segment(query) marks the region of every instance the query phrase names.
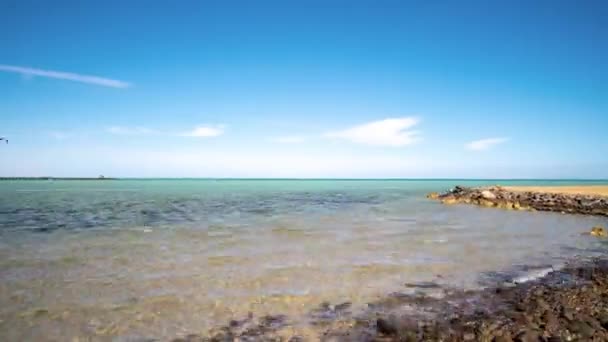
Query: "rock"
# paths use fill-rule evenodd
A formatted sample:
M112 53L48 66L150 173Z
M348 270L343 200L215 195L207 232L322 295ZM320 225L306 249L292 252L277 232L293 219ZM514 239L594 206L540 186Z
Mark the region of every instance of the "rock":
M527 330L522 332L516 336L515 341L520 342L537 342L541 339L539 333L533 330Z
M494 337L493 342L513 342L513 340L510 335L501 335L503 336L498 336Z
M537 300L537 305L540 309L544 311L545 310L550 310L550 306L544 299L540 298L538 299Z
M478 203L480 206L489 207L494 207L495 205L495 203L491 201L483 199L480 199L478 202Z
M558 328L559 326L559 321L556 315L552 312L548 310L542 315L541 319L544 323L545 329L550 330L554 330Z
M475 340L476 336L474 333L467 333L463 335L464 342L465 341L471 341Z
M470 188L457 186L443 194L431 193L427 195L427 198L440 200L446 204L464 203L504 209L528 210L533 211L537 210L570 213L608 216L608 201L604 198L593 196L567 195L536 192L513 192L503 188L498 187L482 188ZM601 236L608 236L608 232Z
M588 339L593 336L594 332L595 334L595 329L588 324L582 321L574 321L568 325L568 330L574 333L579 334L582 338L587 339Z
M513 203L512 203L509 201L504 201L499 203L499 208L510 210L513 208Z
M566 319L570 321L572 321L574 318L574 314L572 310L564 307L561 311L561 316Z
M598 320L601 325L603 328L608 330L608 312L604 312L599 315Z
M458 200L453 196L446 196L441 199L441 201L443 204L447 204L449 205L458 203Z
M599 226L594 226L591 230L589 234L593 236L600 237L606 237L608 236L608 232L603 227Z
M482 191L481 192L481 196L486 199L492 200L496 199L496 195L490 191L488 190L484 190Z
M436 192L432 192L428 194L427 194L426 198L435 200L439 198L439 194Z
M376 323L377 331L382 334L390 336L395 335L399 332L398 331L397 325L394 319L392 319L378 318Z

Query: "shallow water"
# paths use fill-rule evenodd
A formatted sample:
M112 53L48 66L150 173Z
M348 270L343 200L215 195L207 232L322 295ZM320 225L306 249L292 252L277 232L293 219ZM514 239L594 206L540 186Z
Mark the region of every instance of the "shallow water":
M169 338L190 333L203 333L234 318L267 314L287 314L293 333L310 332L310 311L326 300L331 303L352 302L354 312L392 292L413 291L409 283L432 282L451 287L476 288L485 285L489 273L540 267L519 280L542 273L547 266L559 267L568 258L601 253L604 246L596 239L579 234L595 224L607 224L604 218L533 212L514 212L468 206L445 206L424 197L427 192L444 190L457 184L476 185L497 183L476 181L326 180L124 180L116 181L0 181L0 335L6 340L69 340L80 338L131 340L141 338ZM570 184L578 182L501 181L500 184Z

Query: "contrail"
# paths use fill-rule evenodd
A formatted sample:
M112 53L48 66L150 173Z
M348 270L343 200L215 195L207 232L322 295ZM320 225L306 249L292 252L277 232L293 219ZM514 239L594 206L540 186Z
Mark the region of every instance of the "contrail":
M96 76L84 75L74 73L58 71L37 69L26 67L7 65L0 64L0 71L10 72L28 76L35 76L67 80L89 84L117 88L127 88L132 85L123 81L100 77Z

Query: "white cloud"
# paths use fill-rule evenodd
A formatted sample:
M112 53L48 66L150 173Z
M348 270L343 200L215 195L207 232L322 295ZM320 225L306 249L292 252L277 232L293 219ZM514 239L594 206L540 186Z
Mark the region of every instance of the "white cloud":
M102 77L78 74L74 73L58 71L37 69L26 67L7 65L0 64L0 71L16 73L20 74L25 77L32 77L36 76L43 77L66 80L89 84L108 87L119 88L127 88L131 86L129 83L122 81Z
M489 138L473 141L466 144L466 148L470 150L479 151L487 150L497 145L505 142L508 141L508 138L498 137L496 138Z
M223 126L219 125L220 126L198 126L196 127L192 130L191 131L180 134L178 134L182 136L193 137L216 137L221 135L225 132Z
M193 137L215 137L224 134L224 125L218 125L216 126L198 126L189 131L181 132L162 131L140 126L113 126L106 129L107 132L112 134L119 135L135 136L140 135L157 135L170 136Z
M144 127L139 126L137 127L115 126L113 126L106 129L110 133L120 135L145 135L158 133L157 131Z
M301 136L279 136L281 137L276 137L269 140L276 143L287 144L294 144L303 143L305 140L305 138Z
M403 117L401 118L390 118L372 122L356 126L339 131L329 132L323 136L330 138L344 139L356 143L369 145L398 147L412 144L416 142L418 132L408 130L417 124L419 120L413 117Z

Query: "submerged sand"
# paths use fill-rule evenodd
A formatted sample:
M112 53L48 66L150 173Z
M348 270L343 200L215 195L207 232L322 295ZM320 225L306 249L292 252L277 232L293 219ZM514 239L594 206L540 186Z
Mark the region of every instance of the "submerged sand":
M563 194L576 195L585 195L604 196L608 197L608 185L577 185L575 186L507 186L503 187L505 190L519 192L526 192L549 193Z

